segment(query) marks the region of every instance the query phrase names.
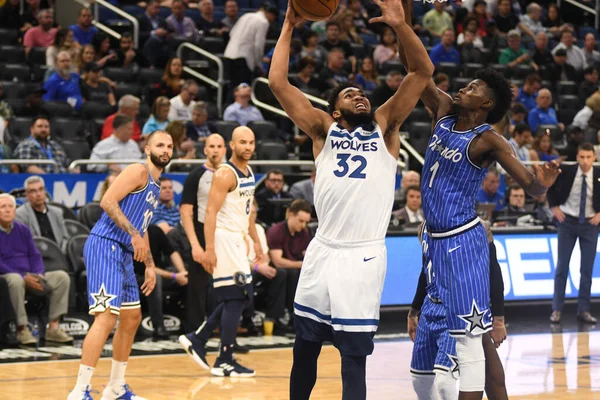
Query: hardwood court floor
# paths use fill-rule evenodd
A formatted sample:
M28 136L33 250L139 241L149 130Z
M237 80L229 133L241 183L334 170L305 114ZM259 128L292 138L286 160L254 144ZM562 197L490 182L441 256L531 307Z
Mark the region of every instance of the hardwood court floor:
M511 399L570 399L585 400L600 399L600 332L579 333L511 335L500 348L499 353L504 364L509 395ZM212 378L186 355L146 356L131 358L128 368L128 381L138 394L152 400L175 399L195 399L276 400L288 398L288 377L292 360L291 348L253 352L239 358L245 364L258 370L255 378L234 381L228 378ZM78 368L78 361L45 361L0 365L0 399L65 399L75 381ZM384 400L415 399L408 371L412 346L410 341L377 342L374 354L368 360L368 377L369 399ZM322 352L319 362L319 378L312 399L341 399L340 364L337 350L327 346ZM101 359L92 382L98 390L107 382L110 371L110 359ZM209 355L209 362L214 361L214 355ZM101 395L96 394L95 398L100 399Z

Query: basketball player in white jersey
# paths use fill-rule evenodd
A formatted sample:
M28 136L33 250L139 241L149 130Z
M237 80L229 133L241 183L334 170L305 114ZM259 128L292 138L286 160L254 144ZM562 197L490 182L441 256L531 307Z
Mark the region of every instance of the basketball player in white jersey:
M221 346L219 355L211 371L214 376L250 377L255 375L254 371L239 364L233 357L233 347L237 330L237 326L246 301L253 301L252 277L248 260L247 234L253 239L257 264L262 257L263 252L251 212L255 189L254 175L248 163L254 152L255 146L255 135L249 128L242 126L234 130L230 144L233 154L231 159L218 167L213 176L204 218L205 251L201 261L203 266L213 277L213 283L218 304L209 318L197 331L179 337L179 342L193 359L206 370L210 368L206 358L205 345L214 329L220 325Z
M317 359L324 341L330 341L339 349L342 359L343 399L366 399L365 358L373 352L373 338L378 326L379 310L386 266L386 251L384 242L393 202L395 177L400 145L398 129L413 109L432 75L434 68L424 47L409 25L404 22L404 12L400 0L375 1L382 10L382 16L370 21L386 23L402 33L397 38L409 49L410 60L407 74L397 92L374 113L364 91L350 84L334 89L329 101L328 113L313 107L303 94L288 82L288 70L290 43L294 26L302 22L289 2L285 21L273 57L269 76L271 89L293 122L313 140L313 151L317 171L314 192L319 228L306 253L294 303L295 325L297 332L290 386L290 399L308 399L316 380Z

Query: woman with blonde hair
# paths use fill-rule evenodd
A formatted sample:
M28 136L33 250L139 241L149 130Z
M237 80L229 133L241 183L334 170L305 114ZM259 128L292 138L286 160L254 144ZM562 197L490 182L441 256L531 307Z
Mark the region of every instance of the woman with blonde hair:
M189 160L196 159L196 152L195 143L190 138L186 137L186 133L185 124L181 121L171 121L164 130L171 135L174 147L173 155L172 159L187 159ZM188 164L175 164L171 169L171 171L191 171L192 165Z
M538 134L535 138L530 153L531 161L541 161L546 162L554 160L560 157L557 151L554 149L550 135L547 132L542 134Z
M358 32L354 23L354 16L352 10L347 10L340 13L336 18L339 23L341 28L340 39L345 40L351 43L360 44L364 43Z
M67 28L61 28L57 30L53 44L46 49L46 66L50 69L54 70L56 67L56 57L60 51L66 51L70 53L72 60L76 60L79 52L77 44L74 40L73 32Z
M168 98L164 96L159 96L154 102L151 110L151 114L149 118L146 122L144 126L142 131L142 135L147 135L151 133L156 130L165 130L169 122L168 119L168 115L170 108L170 102Z

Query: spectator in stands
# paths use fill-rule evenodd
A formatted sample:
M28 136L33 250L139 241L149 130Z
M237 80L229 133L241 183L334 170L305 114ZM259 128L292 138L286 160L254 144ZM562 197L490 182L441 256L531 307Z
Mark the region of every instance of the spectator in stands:
M230 39L226 47L224 54L229 67L230 81L233 88L243 82L251 82L254 76L255 70L260 67L260 63L265 50L265 42L270 23L276 21L279 11L273 4L266 1L256 13L248 13L241 16L230 33Z
M596 68L600 67L600 52L596 51L597 44L596 39L594 34L590 32L585 35L584 41L583 54L584 52L585 63L586 67L592 67Z
M20 0L7 0L0 9L0 25L4 29L8 29L22 33L28 29L32 27L32 25L24 20L22 17L20 9Z
M436 45L432 48L430 52L430 57L432 62L436 67L440 62L452 63L460 65L460 56L458 51L453 45L455 39L455 35L453 30L449 29L443 33L441 38L441 42Z
M576 126L585 131L589 129L587 128L589 127L596 130L596 133L600 128L600 93L595 93L586 99L585 105L575 116L572 122L572 126Z
M155 210L151 222L151 224L158 226L165 234L167 234L180 223L180 214L178 206L174 202L174 197L173 184L170 178L164 176L159 179L161 189L158 206Z
M559 50L564 49L566 52L567 59L567 63L575 68L576 71L580 72L585 68L586 64L586 58L583 50L575 45L575 39L573 34L571 30L563 30L560 34L560 43L551 51L555 56Z
M552 101L552 93L546 88L539 90L536 102L538 106L530 111L528 117L528 123L532 132L536 132L539 125L556 125L560 127L560 129L564 131L564 124L558 122L555 110L551 107Z
M230 30L231 30L239 18L239 8L236 0L226 0L224 7L224 11L225 17L221 21L222 25Z
M519 24L519 19L517 15L513 12L511 0L498 0L498 9L497 14L493 16L499 32L502 36L506 36L510 30L516 29Z
M303 45L300 54L301 59L307 57L311 57L313 61L317 64L324 65L327 61L328 51L324 47L320 45L318 40L319 38L317 33L311 30L307 30L302 36L302 41Z
M472 33L471 37L469 41L473 46L479 49L483 48L484 44L478 32L478 22L476 18L472 17L468 17L464 22L465 30L459 34L457 38L457 45L460 46L465 42L465 36L468 31Z
M48 48L53 44L57 30L57 28L53 28L53 14L52 10L46 9L39 12L37 17L39 22L39 25L28 30L25 34L23 41L26 56L28 57L31 49L35 47Z
M378 107L385 103L397 90L402 82L404 77L402 73L398 71L391 71L386 75L386 79L384 83L373 90L371 97L371 102L373 107Z
M598 82L599 76L597 68L593 66L589 66L585 68L583 73L584 79L580 86L579 91L579 98L584 99L588 98L595 93L598 89Z
M577 72L572 65L568 64L568 60L567 53L565 49L560 49L555 52L554 57L554 62L550 65L549 70L549 76L553 82L562 81L572 81L577 80Z
M359 32L354 25L354 18L353 14L351 10L346 9L346 10L341 12L337 14L336 19L340 25L340 39L343 41L347 41L354 44L363 44L363 41L359 34Z
M0 80L0 116L4 121L5 125L7 126L10 120L14 118L15 114L10 104L5 100L4 95L4 89L3 84ZM1 137L0 142L2 142Z
M463 41L459 48L461 62L462 64L473 63L482 63L483 59L483 55L475 43L476 38L474 32L467 30L463 33L460 34L463 35ZM483 47L483 44L480 45Z
M186 122L186 137L196 142L205 142L208 137L216 130L207 122L208 118L208 112L206 103L199 101L193 106L191 121Z
M399 60L398 48L397 46L395 33L389 26L385 26L382 30L382 32L380 35L380 42L376 47L373 54L373 58L376 63L378 68L381 69L384 63L394 60Z
M489 13L487 10L487 6L486 1L482 0L476 0L472 12L469 14L477 19L478 23L478 27L479 33L482 37L486 34L485 27L486 23L489 19ZM464 29L464 25L462 28L460 22L457 26L458 32Z
M125 115L131 117L133 124L133 136L130 138L137 142L141 139L141 129L136 119L139 113L141 100L137 97L132 95L124 95L119 99L117 112L106 118L102 131L101 140L109 138L114 132L113 122L117 115Z
M533 62L536 65L540 68L548 67L553 64L554 59L552 54L548 48L548 35L544 32L539 32L535 37L535 46L530 52L530 58Z
M5 145L1 139L0 142L0 160L6 160L13 159L12 152L9 146ZM14 164L6 165L8 164L0 164L0 174L17 173L19 172L19 167ZM3 129L0 125L0 133ZM0 192L1 194L1 189Z
M45 81L43 86L46 91L43 97L43 101L59 101L66 102L76 110L80 109L83 103L83 100L80 87L80 76L76 73L72 72L72 60L69 52L65 51L60 51L57 56L57 70Z
M137 143L132 140L134 119L131 116L123 114L117 114L111 122L114 132L107 138L102 140L96 144L92 150L90 160L130 160L141 159L142 153ZM94 172L101 172L112 171L119 172L127 166L127 164L92 164L88 166L88 170Z
M93 18L91 10L87 7L83 7L80 11L78 17L77 24L69 26L69 28L74 34L74 38L77 43L82 46L89 44L91 44L94 36L98 31L97 27L92 26L92 22Z
M39 176L34 175L27 178L24 183L27 202L18 208L16 212L16 220L28 226L33 235L47 238L54 242L65 251L69 239L69 235L64 222L63 212L61 208L47 204L47 194L44 180Z
M166 235L160 228L151 223L146 233L148 236L150 248L155 265L156 277L156 283L153 291L146 297L148 305L148 310L152 323L154 339L165 339L169 336L164 324L163 316L163 291L166 290L172 291L184 287L188 284L188 275L182 257L178 252L174 250ZM139 285L141 286L145 279L145 263L134 260L134 270Z
M519 24L519 28L521 32L534 38L539 32L548 32L548 30L543 26L541 22L542 8L539 4L535 3L530 3L527 7L527 14L521 16L521 23ZM559 32L553 28L551 31L554 31Z
M515 126L511 139L509 141L518 159L522 162L526 162L531 161L530 151L530 147L533 141L533 138L531 130L526 124L520 124Z
M495 215L494 220L495 221L494 226L529 226L534 224L533 217L526 209L525 204L526 197L525 190L517 184L512 184L508 187L506 195L508 204L505 209Z
M508 47L501 52L499 58L499 63L505 65L506 65L510 68L514 68L519 65L531 65L530 57L527 51L521 45L521 36L518 30L512 30L507 34Z
M152 91L153 93L153 98L160 96L164 96L170 99L178 95L185 81L182 79L183 65L182 60L176 57L169 59L165 67L161 82L154 84Z
M150 118L146 122L142 130L142 136L148 135L156 130L164 130L168 124L169 121L168 116L170 108L170 103L169 99L163 96L159 96L154 102L152 106Z
M196 151L194 142L185 136L185 124L181 121L171 121L164 130L172 136L174 146L174 150L172 159L196 159ZM187 171L192 168L191 164L181 164L173 166L172 171Z
M554 31L550 33L559 32L563 28L564 24L560 15L560 10L556 4L549 4L547 10L547 14L543 20L542 25L549 30L554 28Z
M24 28L28 29L39 25L38 14L43 9L52 9L53 3L49 1L43 1L43 5L41 0L25 0L24 8L22 14L21 19L24 24Z
M406 187L406 205L400 209L393 212L392 214L396 219L400 220L404 227L418 227L421 222L424 221L424 215L421 206L422 204L420 187L416 185Z
M106 59L106 66L110 62L116 60L116 56L115 52L111 50L111 44L110 40L108 36L102 32L99 32L93 37L91 45L94 47L95 53L95 61L97 62L103 59Z
M219 20L214 20L214 5L212 0L201 0L199 4L199 9L201 14L197 23L198 30L202 31L204 36L215 37L221 37L225 34L229 32L229 28L223 25L223 23Z
M3 193L0 197L0 276L7 281L12 305L17 316L17 338L22 345L36 344L39 340L31 334L27 326L28 320L25 305L25 297L26 293L49 298L49 323L45 336L46 341L62 343L72 342L73 338L59 327L60 318L67 313L70 282L69 274L62 270L45 272L42 258L34 243L32 235L27 226L15 220L16 201L13 196Z
M340 39L341 32L341 28L339 23L335 21L329 20L326 24L326 35L325 39L319 44L324 48L331 53L333 49L341 49L343 53L343 58L348 59L351 63L352 67L352 71L356 71L357 64L357 60L353 53L352 48L349 42Z
M544 132L535 136L532 147L530 151L530 157L531 161L541 161L546 162L554 160L559 158L559 154L554 148L552 142L551 137L548 133Z
M234 89L234 103L230 104L225 110L222 118L227 121L237 121L240 125L244 126L251 121L263 121L264 119L260 111L254 106L250 104L251 94L251 87L246 83L242 83Z
M269 255L274 265L278 268L283 268L287 270L286 299L286 307L291 315L293 315L293 303L305 253L312 238L307 226L311 218L311 207L309 203L301 199L295 199L290 205L287 214L287 218L271 226L267 231L267 238L269 250Z
M515 99L515 102L519 103L525 106L526 110L529 111L536 107L536 100L538 92L541 88L542 81L540 76L536 74L531 74L527 76L527 77L523 86L519 90L518 94Z
M146 41L142 50L143 57L151 67L162 68L167 62L170 56L169 37L169 29L166 21L160 17L160 1L156 0L150 0L147 4L145 13L137 17L140 25L140 32L150 36Z
M502 211L505 207L505 197L503 192L499 191L500 179L500 174L496 168L490 168L487 173L482 183L482 186L478 193L477 198L477 203L492 203L496 204L495 211Z
M579 146L584 143L585 136L583 130L576 126L572 125L568 127L567 138L567 144L566 148L563 153L566 157L566 161L577 161L577 157L579 150Z
M56 141L49 139L50 135L50 123L48 117L44 116L38 116L33 118L30 130L30 137L21 141L14 151L14 156L16 159L29 160L37 160L50 159L55 161L57 165L49 164L42 164L38 165L32 164L24 164L20 166L22 172L33 174L58 173L66 173L70 161L67 157L63 147Z
M419 173L415 171L410 170L403 173L401 181L400 186L395 192L394 197L395 208L399 208L398 205L403 206L406 202L406 192L408 187L415 186L419 186L421 177Z
M136 51L134 48L133 38L130 32L124 32L121 36L119 49L114 52L114 56L105 65L109 67L128 68L136 66L144 66L146 63Z
M119 173L114 171L110 171L108 175L104 181L101 188L100 196L99 201L100 199L101 201L108 189L116 179Z
M323 84L314 74L316 63L311 57L304 57L299 61L298 68L299 70L296 76L290 77L291 83L302 91L315 90L321 92L323 88Z
M314 207L314 185L316 177L316 170L317 169L313 168L310 178L299 181L293 184L290 189L289 193L292 198L297 199L299 198L304 200Z
M362 89L370 92L374 90L379 85L378 76L374 64L373 59L369 57L366 57L361 60L359 71L355 79L355 83Z
M116 106L116 99L111 87L104 82L99 81L101 68L95 63L89 63L84 69L85 75L85 79L81 81L80 85L83 99L86 101L91 101L104 104L108 103L112 106Z
M71 55L71 60L76 60L79 52L79 49L75 47L74 42L73 32L66 28L61 28L56 31L53 44L46 49L46 66L52 70L56 68L56 57L60 51L68 51Z
M437 73L433 78L434 83L437 88L442 91L446 93L450 93L450 79L448 75L444 73Z
M283 190L285 182L283 172L277 169L272 169L267 172L265 180L265 187L258 191L255 196L259 206L258 214L259 220L269 226L285 219L285 207L279 203L271 201L272 200L292 199L291 195Z
M33 117L41 114L46 112L42 109L43 99L43 95L47 92L42 86L31 90L25 99L25 104L20 110L19 115L23 117Z
M527 124L527 114L528 114L527 110L523 104L517 102L511 107L509 121L509 132L512 136L515 126L519 124Z
M183 0L172 0L171 5L171 10L172 14L166 19L168 29L173 32L176 38L194 43L198 43L201 37L193 20L189 17L185 17L186 5Z
M14 347L20 344L17 338L17 329L16 331L17 323L16 314L11 304L9 288L6 280L0 277L0 344L4 347Z
M328 55L328 64L319 72L319 77L324 84L331 90L340 84L348 83L349 79L349 74L344 68L344 54L342 49L338 48L333 48Z
M437 37L441 37L446 30L453 30L453 21L451 15L447 12L445 10L447 3L443 2L434 2L433 8L426 13L423 17L423 21L422 23L424 27L432 36Z
M353 19L353 23L359 33L373 35L373 32L369 28L369 18L368 14L365 9L362 5L361 0L350 0L348 3L348 8L352 13Z
M496 54L507 46L506 39L503 35L500 34L497 28L495 20L487 20L485 26L486 35L482 37L482 39L485 48L489 50L491 54Z
M200 88L194 80L186 80L182 86L179 95L176 96L170 99L170 106L168 118L171 121L179 120L185 122L190 121L192 117L192 112L196 103L195 99L197 96Z

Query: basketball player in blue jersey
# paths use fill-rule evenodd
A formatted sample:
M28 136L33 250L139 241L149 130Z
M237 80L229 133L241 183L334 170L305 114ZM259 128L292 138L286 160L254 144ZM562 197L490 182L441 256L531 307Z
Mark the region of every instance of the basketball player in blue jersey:
M397 37L409 51L408 73L396 93L373 114L369 100L363 91L352 85L339 86L332 91L327 112L314 108L302 93L288 82L288 71L290 44L294 26L301 22L292 5L288 4L286 19L273 55L269 78L272 91L294 123L312 139L316 168L314 196L319 223L318 230L305 255L294 303L296 337L290 383L290 396L292 400L308 399L315 384L317 375L317 361L323 342L330 341L340 351L342 365L343 399L366 399L366 358L374 349L373 337L378 327L380 302L386 267L385 239L394 196L395 177L400 145L398 129L414 107L431 76L434 68L422 43L404 20L404 14L400 0L375 0L383 15L370 21L386 23L402 33Z
M253 377L256 371L243 366L233 358L233 349L238 325L245 303L253 301L253 292L252 277L248 260L248 250L246 239L248 235L253 239L256 258L253 265L258 265L263 255L262 249L251 210L255 189L254 175L248 163L254 153L255 145L255 136L251 129L243 126L234 129L230 145L233 153L231 159L218 167L213 176L204 219L205 251L200 260L207 272L213 275L213 286L218 305L204 324L194 332L179 337L179 342L189 355L203 368L210 369L206 356L205 345L215 328L219 326L221 339L220 352L211 372L214 376Z
M148 136L145 151L147 158L145 164L134 164L127 167L119 174L102 199L100 204L104 212L93 228L84 248L84 258L87 270L89 311L94 317L94 322L84 340L78 378L74 390L68 395L68 400L91 400L91 378L106 341L119 319L119 324L112 342L113 352L112 368L109 382L102 394L102 400L124 399L133 400L145 400L134 394L125 382L125 370L135 335L141 320L139 293L133 266L133 260L144 262L146 266L145 280L140 289L147 297L154 288L156 277L146 232L159 201L160 186L157 182L165 166L170 162L173 152L173 142L171 136L163 131L155 131Z
M533 166L533 173L517 159L509 142L490 127L503 118L511 104L512 94L510 85L500 73L491 69L477 71L476 78L453 98L437 89L432 79L420 98L435 116L436 123L426 153L421 184L424 213L429 236L428 245L441 302L445 309L450 334L456 338L456 348L461 377L459 399L482 399L485 382L485 358L481 334L491 330L489 280L489 252L485 230L477 216L475 207L476 195L489 166L497 162L533 197L545 194L560 172L557 162ZM400 59L406 66L412 51L399 42ZM410 21L412 0L402 0L406 9L405 18ZM403 34L396 28L397 35Z

